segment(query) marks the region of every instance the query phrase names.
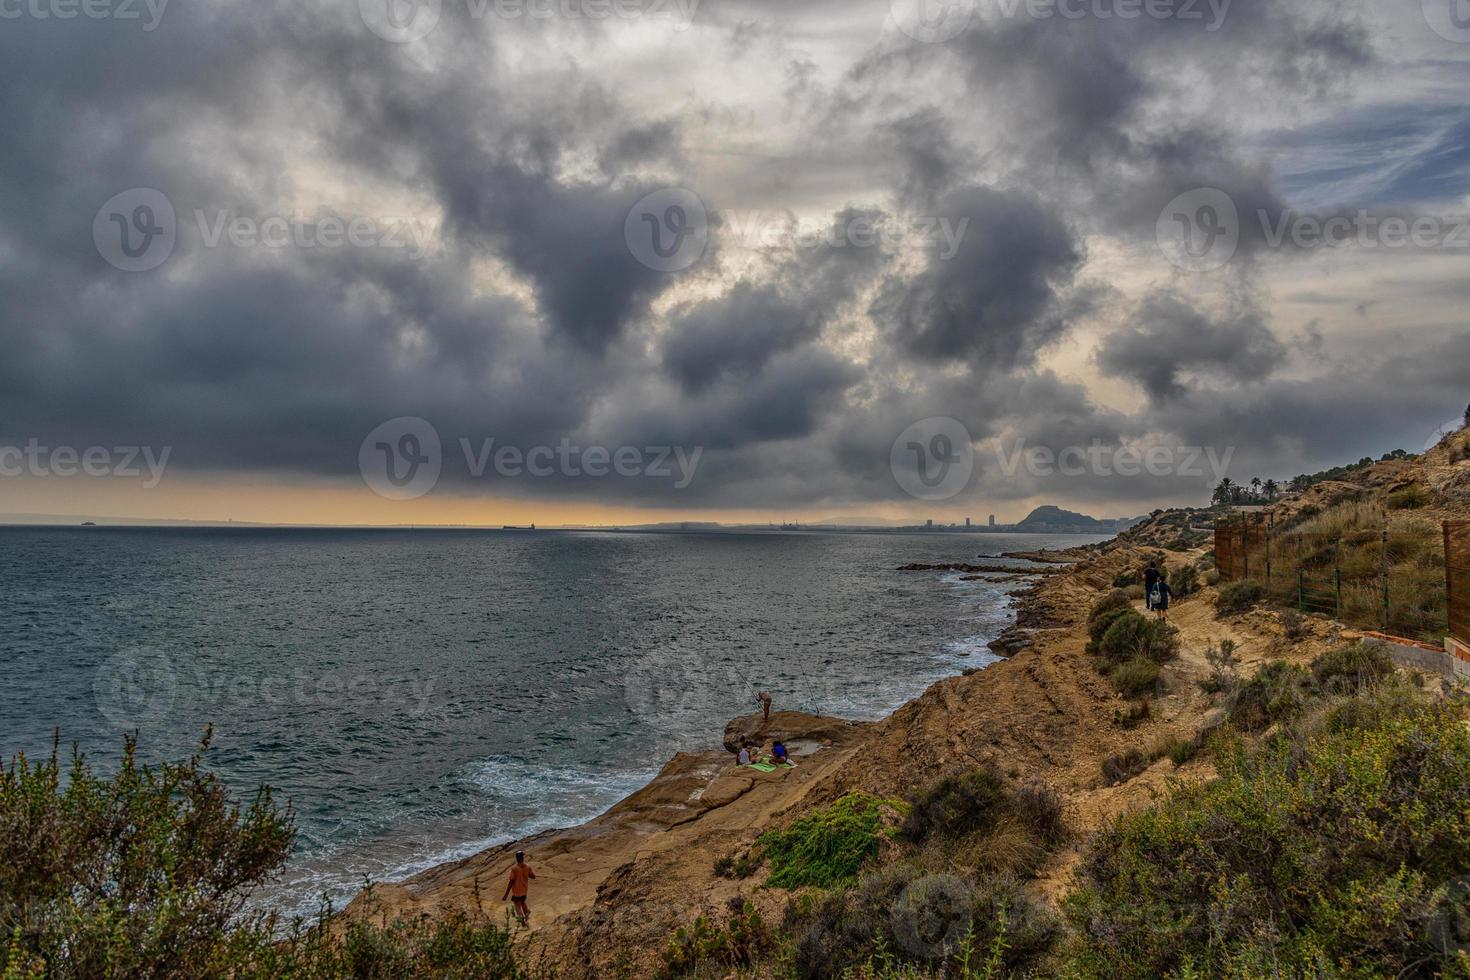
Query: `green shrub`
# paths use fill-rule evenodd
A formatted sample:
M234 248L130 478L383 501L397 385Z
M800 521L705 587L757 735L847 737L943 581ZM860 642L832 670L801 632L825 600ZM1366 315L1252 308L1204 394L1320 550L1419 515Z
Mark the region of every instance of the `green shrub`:
M1310 676L1303 668L1280 661L1276 661L1263 666L1255 676L1241 684L1228 713L1230 721L1244 732L1262 732L1276 722L1296 717L1306 707Z
M1198 568L1193 563L1174 568L1167 574L1167 579L1176 599L1182 599L1197 593L1201 586L1201 580Z
M1107 786L1115 786L1126 782L1145 771L1152 762L1147 755L1138 747L1131 747L1119 753L1106 757L1101 764L1102 773Z
M139 766L134 739L125 740L120 766L112 777L99 777L80 753L63 769L54 748L49 760L34 765L21 755L0 772L0 929L0 976L95 977L308 977L312 978L469 976L510 980L524 976L515 963L507 933L458 915L439 922L371 924L360 920L335 929L326 919L284 930L276 916L249 910L247 903L254 889L280 871L293 838L293 812L279 807L265 788L247 806L233 801L220 781L201 767L210 740L207 734L198 753L183 763Z
M1175 785L1163 803L1121 818L1094 838L1079 871L1080 887L1064 904L1075 934L1066 954L1067 974L1118 977L1201 976L1431 976L1456 965L1435 940L1457 911L1446 903L1459 897L1453 886L1470 872L1470 736L1455 706L1419 706L1398 712L1374 730L1313 736L1301 750L1279 739L1253 752L1237 741L1219 754L1219 779L1203 785Z
M1328 651L1315 658L1310 666L1314 680L1322 690L1334 693L1351 693L1362 687L1375 684L1394 674L1397 670L1384 644L1366 641Z
M1226 584L1220 588L1217 604L1218 612L1223 615L1245 612L1260 602L1264 594L1263 588L1259 582L1247 579Z
M1119 693L1127 697L1141 697L1155 692L1158 687L1161 669L1157 663L1143 657L1137 657L1132 660L1114 667L1109 674L1110 680Z
M731 904L729 919L723 926L717 926L706 916L699 916L691 926L678 928L665 947L663 955L666 977L682 977L696 974L703 968L714 968L719 975L725 975L731 970L749 966L770 951L775 937L754 904L736 898Z
M1115 709L1113 719L1114 724L1125 729L1131 729L1136 727L1151 716L1151 711L1148 700L1143 699L1131 702L1125 707Z
M1296 610L1287 609L1278 614L1283 630L1283 637L1290 642L1298 642L1306 636L1306 617Z
M1415 484L1389 494L1386 500L1387 507L1391 510L1402 510L1421 509L1427 507L1431 502L1428 494L1422 486Z
M1054 917L1030 899L1017 879L1003 874L975 879L966 875L928 873L910 862L900 862L866 874L855 888L828 892L810 901L790 904L783 929L794 939L793 973L804 980L873 977L995 976L1024 975L1033 969L1053 946L1058 930ZM991 973L965 972L962 962L968 953L971 972L989 962Z
M1174 740L1165 747L1165 753L1176 766L1183 766L1194 760L1199 754L1203 747L1201 738L1195 738Z
M769 831L758 838L772 869L769 881L770 886L792 889L810 885L827 888L853 880L866 862L878 854L880 842L882 800L866 794L854 793L842 797L829 807L803 816L783 830Z
M1097 644L1096 652L1110 668L1141 657L1160 665L1177 658L1179 649L1178 630L1168 623L1150 619L1131 609L1124 612L1114 620Z
M1116 589L1095 604L1089 614L1088 627L1091 644L1090 649L1095 649L1113 623L1124 614L1133 611L1132 601L1126 591Z
M910 799L908 811L901 826L901 836L910 842L919 843L931 837L956 838L987 827L994 823L996 817L1008 809L1008 790L1005 779L994 765L986 765L961 773L943 777Z

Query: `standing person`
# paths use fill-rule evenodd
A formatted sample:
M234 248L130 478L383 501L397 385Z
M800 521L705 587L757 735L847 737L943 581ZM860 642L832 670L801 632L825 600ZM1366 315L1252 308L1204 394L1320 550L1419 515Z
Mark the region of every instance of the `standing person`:
M772 697L767 691L762 691L757 694L757 699L761 706L763 714L763 720L768 721L769 719L772 706Z
M512 901L515 915L522 926L528 926L530 913L527 903L529 887L529 881L537 877L525 860L524 852L516 852L515 857L516 862L510 869L507 885L502 901L509 897Z
M1157 589L1162 577L1160 570L1154 563L1150 563L1144 573L1144 587L1147 610L1153 610L1155 606L1155 598Z
M1170 601L1173 595L1172 589L1162 577L1155 588L1154 608L1160 621L1166 621Z

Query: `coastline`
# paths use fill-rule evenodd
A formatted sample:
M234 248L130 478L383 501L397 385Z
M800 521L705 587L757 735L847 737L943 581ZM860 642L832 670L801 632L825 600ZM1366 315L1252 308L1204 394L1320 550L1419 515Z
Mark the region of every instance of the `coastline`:
M749 883L718 878L711 870L717 857L746 845L786 815L821 806L854 789L900 796L916 768L932 775L958 760L979 760L973 751L942 734L958 713L983 698L985 688L1010 686L1005 682L984 684L984 677L1016 664L1016 655L1032 649L1036 631L1060 625L1047 597L1091 550L1114 544L1114 540L1059 552L1004 554L1001 558L1027 561L1031 568L905 566L896 573L931 570L1030 583L1010 593L1009 624L990 645L1000 659L941 678L882 717L863 721L777 710L764 725L758 715L738 716L726 725L722 739L728 746L737 732L793 744L799 768L767 774L736 768L727 749L677 752L647 784L588 821L503 842L360 893L338 914L344 917L434 917L458 910L499 920L499 888L517 850L525 850L537 871L534 929L517 934L519 943L532 960L555 964L565 976L593 975L614 946L626 942L629 927L645 935L655 954L671 930L689 919L693 909L716 906L750 890ZM916 729L895 744L894 731ZM884 744L880 766L871 757Z
M1148 558L1175 566L1197 561L1204 548L1166 549L1141 536L1126 536L1049 555L1059 570L1014 593L1014 622L1004 633L1017 652L984 668L941 679L881 719L864 722L776 711L767 725L755 714L734 719L725 728L726 741L741 732L799 744L798 768L765 774L735 767L727 751L681 752L651 782L591 821L491 848L360 895L340 914L343 918L437 918L457 911L509 925L499 897L515 851L524 849L538 876L532 892L533 927L513 932L523 962L569 978L652 974L672 932L701 915L718 916L734 902L751 902L768 922L782 919L790 894L764 885L769 870L758 868L747 878L721 876L716 863L746 855L762 834L855 791L895 799L948 774L993 762L1011 780L1045 782L1061 796L1074 839L1026 886L1036 900L1054 904L1069 890L1085 837L1118 815L1153 802L1172 780L1199 781L1215 774L1207 758L1177 764L1163 754L1120 784L1103 778L1103 762L1114 755L1196 735L1217 720L1220 710L1198 684L1210 670L1204 653L1212 645L1231 639L1244 671L1276 658L1304 662L1342 639L1338 623L1310 619L1305 637L1287 641L1278 614L1261 609L1223 619L1216 616L1214 588L1206 588L1175 605L1170 620L1180 629L1182 655L1164 668L1162 692L1142 717L1135 716L1087 651L1087 614L1118 576Z

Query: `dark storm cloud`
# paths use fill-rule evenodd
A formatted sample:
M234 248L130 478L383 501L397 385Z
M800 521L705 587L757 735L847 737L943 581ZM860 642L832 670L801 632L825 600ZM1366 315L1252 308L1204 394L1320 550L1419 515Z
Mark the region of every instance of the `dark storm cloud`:
M914 279L897 278L888 282L872 310L875 319L884 324L894 345L920 359L930 361L961 360L1007 369L1027 365L1041 347L1057 337L1067 324L1051 315L1058 289L1069 284L1083 257L1068 225L1030 196L977 187L953 192L940 202L936 212L964 236L957 253L948 257L938 250L930 250L925 270Z
M491 483L491 492L672 505L752 506L904 500L887 465L892 443L909 424L938 414L959 418L977 439L1052 446L1154 439L1252 447L1240 456L1264 473L1285 455L1356 453L1466 400L1447 364L1465 364L1463 343L1403 348L1352 368L1353 393L1287 376L1267 301L1221 316L1179 284L1141 300L1087 279L1088 241L1146 243L1167 200L1204 185L1226 189L1245 215L1281 213L1283 187L1261 147L1242 134L1257 111L1297 112L1352 85L1374 59L1366 33L1334 5L1235 0L1221 29L1146 20L979 21L948 45L918 45L893 33L887 3L737 1L699 9L692 29L649 44L650 24L475 20L451 2L439 30L419 45L390 45L358 23L355 3L272 5L204 1L172 5L154 33L91 20L6 20L0 48L0 438L171 444L177 470L355 479L358 443L380 421L410 413L434 420L454 457L458 436L514 443L705 446L699 481L678 494L652 481ZM639 197L662 186L690 186L719 209L814 206L839 230L859 218L895 228L923 218L965 223L957 252L823 243L753 247L717 219L710 256L680 275L638 264L624 241L624 219ZM203 247L192 209L262 216L297 207L314 214L329 206L421 221L433 240L421 258L382 249L262 251ZM158 187L176 203L182 226L175 256L155 273L125 275L102 262L89 234L99 204L130 187ZM1447 108L1396 131L1405 146L1424 134L1415 165L1396 171L1374 156L1357 176L1389 196L1452 192L1463 171L1463 136ZM1078 326L1136 304L1135 316L1104 338L1097 366L1141 386L1151 401L1135 413L1100 407L1086 385L1055 376L1038 357ZM1102 503L1181 493L1179 482L1016 478L990 460L970 493L998 501L1047 492ZM1383 119L1322 137L1357 157ZM488 487L447 458L447 488ZM1331 178L1314 174L1285 184L1293 195ZM746 91L754 65L770 92Z
M1130 325L1108 336L1099 351L1098 362L1106 373L1136 381L1153 400L1161 402L1183 395L1187 389L1181 377L1188 371L1237 384L1259 381L1285 366L1287 351L1264 321L1259 309L1239 309L1217 318L1199 310L1176 293L1162 292L1147 296L1130 317Z

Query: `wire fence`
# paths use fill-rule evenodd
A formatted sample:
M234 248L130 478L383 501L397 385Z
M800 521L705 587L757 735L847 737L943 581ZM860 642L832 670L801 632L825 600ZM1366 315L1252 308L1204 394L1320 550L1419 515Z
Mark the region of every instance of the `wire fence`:
M1216 562L1222 581L1256 580L1272 600L1306 612L1326 614L1357 628L1379 630L1408 638L1441 641L1450 630L1466 635L1470 595L1470 523L1444 533L1360 530L1331 533L1279 531L1264 523L1241 521L1216 526ZM1456 572L1446 555L1460 564Z
M1451 522L1444 525L1444 551L1446 558L1448 625L1450 634L1463 643L1470 645L1470 522Z

